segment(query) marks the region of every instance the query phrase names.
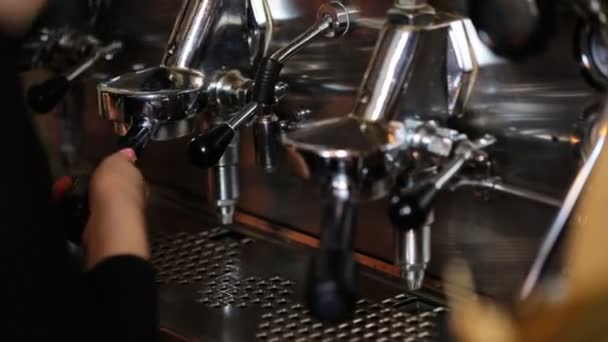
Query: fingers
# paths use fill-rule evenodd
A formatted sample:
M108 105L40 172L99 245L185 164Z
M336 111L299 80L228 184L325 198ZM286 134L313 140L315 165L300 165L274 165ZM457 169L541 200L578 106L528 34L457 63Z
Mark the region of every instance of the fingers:
M475 294L473 277L469 266L462 260L455 260L448 265L444 274L446 294L451 308L451 325L453 331L460 341L473 342L483 342L487 341L502 342L512 342L519 341L514 322L505 310L493 303L484 301Z
M121 150L117 153L124 155L125 156L133 163L137 161L137 156L135 152L132 148L126 148Z

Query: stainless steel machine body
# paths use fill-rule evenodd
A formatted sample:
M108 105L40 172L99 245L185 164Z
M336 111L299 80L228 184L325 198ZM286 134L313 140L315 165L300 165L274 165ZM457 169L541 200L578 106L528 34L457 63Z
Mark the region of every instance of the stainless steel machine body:
M381 126L395 119L405 132L405 152L415 152L419 165L439 166L439 176L456 177L444 185L421 231L394 230L387 212L398 175L387 171L407 169L408 165L384 164L386 176L360 189L335 180L329 184L346 186L343 190L377 194L360 202L357 193L356 232L353 242L356 260L392 274L390 290L366 273L359 295L384 300L404 290L408 283L418 286L422 276L409 276L425 268L427 290L433 287L449 260L458 257L470 262L479 292L507 301L515 297L561 204L585 156L592 156L592 132L597 120L586 114L599 97L589 80L602 79L602 65L588 59L602 52L582 38L600 35L593 12L580 0L583 30L577 30L578 15L571 10L560 12L558 29L541 54L514 63L493 53L482 43L470 21L461 19L466 7L462 1L431 1L432 9L423 1L349 1L361 10L356 29L344 37L319 38L295 55L283 70L280 78L290 89L272 110L290 137L302 137L306 129L324 122L343 122L348 115ZM316 22L318 9L326 1L260 0L145 1L113 2L110 11L112 34L125 42L125 55L97 71L107 77L162 64L183 72L201 74L204 101L197 102L201 131L230 120L250 99L249 91L259 60L286 45ZM179 213L197 211L205 200L232 218L234 209L237 231L290 240L315 246L321 234L323 192L310 182L313 175L330 170L318 160L328 148L316 149L315 173L308 164L309 177L295 177L286 165L295 162L291 153L271 175L257 165L253 132L244 129L215 169L208 171L211 186L207 186L205 172L192 167L186 157L187 139L171 134L171 141L152 142L142 163L143 172L152 184L170 190L173 195L152 213L155 224L173 240L181 237L173 234L189 226L186 238L195 244L199 222L212 219L189 214L182 219L163 217L161 208L175 207ZM214 276L194 278L196 266L160 276L164 325L191 339L250 340L251 335L226 332L252 316L247 332L258 331L260 340L273 337L272 327L284 329L282 323L273 323L282 314L265 310L239 311L236 302L225 302L227 291L217 290ZM309 251L272 248L264 242L264 248L246 247L246 265L229 272L239 284L249 276L268 282L274 273L301 283ZM112 134L97 116L97 102L92 96L86 100L84 161L101 157ZM476 172L456 172L466 163L449 163L468 137L473 143L489 133L496 141L481 153L467 154L467 165L474 161ZM155 263L162 268L167 253L190 255L196 246L189 244L179 251L159 249ZM344 129L334 129L334 150L341 150L353 135ZM213 325L202 323L205 316L226 324L213 334ZM314 123L288 125L303 113ZM290 300L300 300L306 290L298 284ZM86 81L87 92L93 93L98 81ZM402 18L414 18L413 11L423 16L405 25ZM210 291L194 302L198 291ZM278 304L277 310L296 311ZM327 178L315 181L328 185ZM211 296L221 291L222 299ZM428 16L442 20L428 22Z

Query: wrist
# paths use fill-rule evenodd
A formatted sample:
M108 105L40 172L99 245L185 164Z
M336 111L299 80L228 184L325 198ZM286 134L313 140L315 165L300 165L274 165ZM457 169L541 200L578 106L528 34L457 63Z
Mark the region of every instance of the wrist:
M90 269L102 261L113 256L124 255L133 255L148 260L150 256L146 230L145 218L142 211L109 210L107 207L106 210L99 210L92 212L83 235L82 240L85 250L86 268Z

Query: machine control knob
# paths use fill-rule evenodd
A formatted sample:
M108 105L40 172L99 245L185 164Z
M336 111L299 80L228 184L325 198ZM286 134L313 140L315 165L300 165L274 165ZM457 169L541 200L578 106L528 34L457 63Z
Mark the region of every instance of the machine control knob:
M222 123L212 128L204 134L202 134L195 138L190 142L188 152L191 163L200 168L210 168L216 165L220 160L235 136L235 131L228 123Z

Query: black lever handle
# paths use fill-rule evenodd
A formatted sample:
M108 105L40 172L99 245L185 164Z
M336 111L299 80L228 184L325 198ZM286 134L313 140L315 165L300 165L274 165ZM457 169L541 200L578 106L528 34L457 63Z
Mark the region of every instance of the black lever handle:
M306 295L308 305L313 315L322 321L335 322L346 319L354 310L356 299L356 266L353 256L353 240L356 223L356 210L352 203L345 201L335 200L326 207L323 217L320 248L311 265Z
M434 202L439 191L434 182L425 182L410 189L406 192L397 193L391 196L389 208L389 217L393 225L402 229L421 229L427 221L428 216L433 208Z
M59 76L50 79L40 84L32 86L28 91L26 96L28 104L31 108L33 110L38 113L47 113L57 106L60 101L61 101L68 91L70 87L70 81L64 76Z
M527 57L542 50L547 44L555 28L555 0L469 0L468 8L470 17L482 40L494 53L507 58L516 59Z
M207 132L195 138L190 142L188 152L190 161L196 166L202 168L210 168L216 165L222 157L237 132L227 123L222 123L212 128Z

